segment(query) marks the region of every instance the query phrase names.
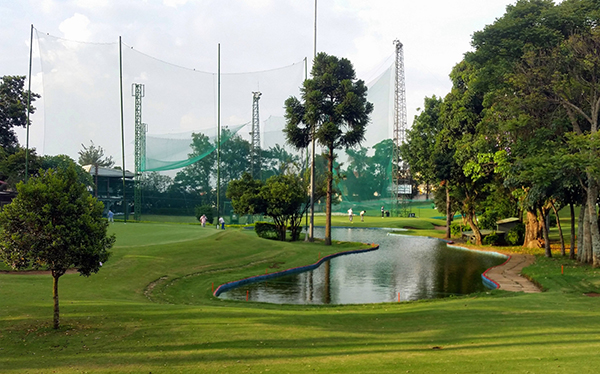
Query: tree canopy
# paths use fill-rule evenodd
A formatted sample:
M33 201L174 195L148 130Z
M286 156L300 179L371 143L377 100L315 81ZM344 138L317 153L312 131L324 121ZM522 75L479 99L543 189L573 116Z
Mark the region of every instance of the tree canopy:
M306 210L308 199L307 192L307 184L299 177L295 175L285 174L276 175L269 178L264 182L252 178L249 173L244 173L241 179L230 181L227 191L227 197L231 199L235 211L239 214L264 214L273 218L281 241L286 240L286 233L289 226L292 232L292 240L297 240L300 233L301 218Z
M356 80L356 75L351 62L347 59L329 55L325 53L319 53L315 58L311 73L311 78L304 81L301 91L301 101L293 96L285 100L286 114L286 126L284 130L288 143L299 149L306 148L313 139L326 149L325 156L328 163L325 244L331 245L331 208L334 191L333 184L333 172L336 149L356 147L363 141L366 128L369 122L369 116L373 109L373 105L367 101L367 88L362 80Z
M87 276L98 272L103 263L107 261L110 255L108 251L115 242L115 237L107 235L107 222L102 218L103 204L91 196L84 185L80 183L74 166L66 169L47 170L23 183L17 185L18 196L0 212L0 259L16 270L29 268L50 270L53 278L54 320L53 325L56 330L59 326L59 313L58 280L69 268L75 268L82 275Z
M9 151L16 148L18 143L16 134L14 130L15 127L26 127L27 123L27 107L29 90L24 90L25 76L4 76L0 78L0 146L4 149ZM30 100L32 104L40 95L31 92ZM36 111L34 106L30 105L29 110L32 114Z

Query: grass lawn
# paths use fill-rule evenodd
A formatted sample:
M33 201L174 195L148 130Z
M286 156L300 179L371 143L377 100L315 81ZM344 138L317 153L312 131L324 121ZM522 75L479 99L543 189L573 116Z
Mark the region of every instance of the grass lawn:
M547 290L540 294L516 294L498 291L440 300L366 305L320 306L273 305L247 302L225 301L212 297L212 286L249 276L315 262L322 255L357 248L354 243L337 243L330 248L321 244L283 243L258 239L252 231L232 229L223 231L191 225L162 223L114 223L109 229L118 236L112 257L98 273L87 278L74 274L66 274L59 280L62 329L52 331L52 279L50 275L0 275L0 372L5 373L193 373L202 372L243 373L355 373L596 373L600 365L600 298L584 296L588 292L600 292L600 271L562 259L538 259L538 263L525 271ZM362 224L355 216L354 225L407 227L404 219L369 217ZM435 219L408 219L417 233L434 233ZM348 226L347 217L334 217L335 224Z

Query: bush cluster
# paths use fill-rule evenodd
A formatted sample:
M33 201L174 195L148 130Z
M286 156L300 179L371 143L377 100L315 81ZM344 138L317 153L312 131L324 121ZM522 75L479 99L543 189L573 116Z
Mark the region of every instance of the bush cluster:
M516 246L517 245L522 245L524 241L525 233L525 225L522 223L520 223L515 226L506 234L505 239L508 245Z
M451 235L452 237L456 237L460 236L463 231L469 231L470 227L468 225L462 224L459 222L453 222L450 227Z
M278 239L278 232L277 227L275 224L267 222L256 222L255 227L255 231L259 237L267 239Z
M214 208L210 205L203 205L199 206L195 206L195 216L198 221L203 214L207 217L207 223L212 224L214 219L215 212L215 208Z
M500 235L499 235L495 232L492 233L488 235L483 238L482 243L484 245L499 245L500 243Z

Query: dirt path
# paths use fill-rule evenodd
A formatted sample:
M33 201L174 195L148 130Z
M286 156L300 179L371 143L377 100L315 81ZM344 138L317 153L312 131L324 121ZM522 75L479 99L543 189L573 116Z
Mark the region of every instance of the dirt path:
M537 293L541 291L536 285L521 275L522 269L534 263L535 261L535 256L527 254L512 254L510 259L503 264L488 270L485 274L488 278L496 282L500 286L499 289L514 292Z

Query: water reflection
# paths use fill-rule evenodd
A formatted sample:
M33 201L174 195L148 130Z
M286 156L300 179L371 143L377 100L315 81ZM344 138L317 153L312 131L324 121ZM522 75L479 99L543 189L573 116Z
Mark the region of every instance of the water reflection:
M340 229L332 229L333 240L353 241L369 243L376 242L381 246L377 251L347 255L334 258L311 271L280 277L264 282L251 283L222 293L219 297L226 299L245 300L284 304L344 304L389 302L403 300L430 299L485 291L480 275L487 269L505 262L505 257L453 248L448 248L446 244L438 240L420 237L396 235L384 230L360 229ZM315 230L315 236L323 237L323 230Z

